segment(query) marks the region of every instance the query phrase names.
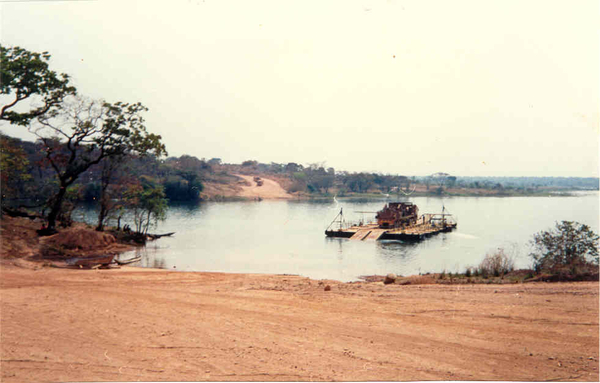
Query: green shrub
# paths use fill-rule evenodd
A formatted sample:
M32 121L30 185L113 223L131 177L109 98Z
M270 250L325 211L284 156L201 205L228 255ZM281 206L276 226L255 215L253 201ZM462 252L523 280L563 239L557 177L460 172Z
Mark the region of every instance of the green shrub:
M534 250L530 255L534 262L534 267L537 272L541 271L550 272L554 274L567 270L573 274L577 274L580 268L585 268L590 265L598 266L598 242L599 236L586 225L571 221L563 221L560 223L556 223L555 229L540 232L534 235L532 242Z

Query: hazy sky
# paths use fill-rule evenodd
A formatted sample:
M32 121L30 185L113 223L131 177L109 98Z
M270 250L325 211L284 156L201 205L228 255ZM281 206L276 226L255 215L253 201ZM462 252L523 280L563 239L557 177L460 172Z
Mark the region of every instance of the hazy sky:
M2 44L52 53L51 67L70 75L81 94L110 101L141 102L151 109L146 115L148 130L162 135L170 155L188 154L206 158L219 157L230 164L250 159L266 162L325 163L339 170L425 175L441 171L460 176L598 176L600 59L599 1L505 0L288 1L166 0L28 1L0 1ZM13 136L18 129L4 125L0 129Z

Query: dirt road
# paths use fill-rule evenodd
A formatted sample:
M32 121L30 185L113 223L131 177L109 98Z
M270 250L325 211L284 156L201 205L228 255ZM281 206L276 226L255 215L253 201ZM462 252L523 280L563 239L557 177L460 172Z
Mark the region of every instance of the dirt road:
M1 366L3 382L34 381L161 381L240 380L244 381L367 380L571 380L598 381L598 282L556 284L384 286L380 283L343 283L311 280L295 276L173 272L126 268L115 270L76 270L49 268L34 270L12 266L5 261L1 270Z
M287 193L277 181L265 178L260 178L264 183L260 186L254 181L254 177L237 174L235 175L244 179L250 186L241 186L242 191L237 195L243 197L269 199L290 199L294 197Z

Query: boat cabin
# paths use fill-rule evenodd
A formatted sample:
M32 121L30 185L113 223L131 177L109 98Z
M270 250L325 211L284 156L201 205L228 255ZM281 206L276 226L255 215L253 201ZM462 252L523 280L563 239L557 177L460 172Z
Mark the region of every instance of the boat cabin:
M386 204L382 210L378 212L376 216L377 222L380 228L394 228L412 225L416 223L418 216L418 207L410 202L391 202Z

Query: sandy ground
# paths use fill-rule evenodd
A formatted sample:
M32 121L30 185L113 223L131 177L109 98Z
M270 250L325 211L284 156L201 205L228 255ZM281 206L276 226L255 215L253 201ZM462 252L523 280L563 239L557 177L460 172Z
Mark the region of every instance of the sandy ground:
M189 273L129 268L110 270L77 270L35 266L21 260L1 262L1 374L3 382L40 381L197 381L416 380L571 380L598 381L598 296L598 282L444 286L440 285L403 286L378 283L345 283L310 280L299 276L204 273Z
M237 195L243 197L270 199L289 199L294 197L285 191L279 183L274 180L261 177L263 184L262 186L258 186L254 180L254 176L249 176L237 174L235 175L244 179L250 186L241 185L242 191Z

